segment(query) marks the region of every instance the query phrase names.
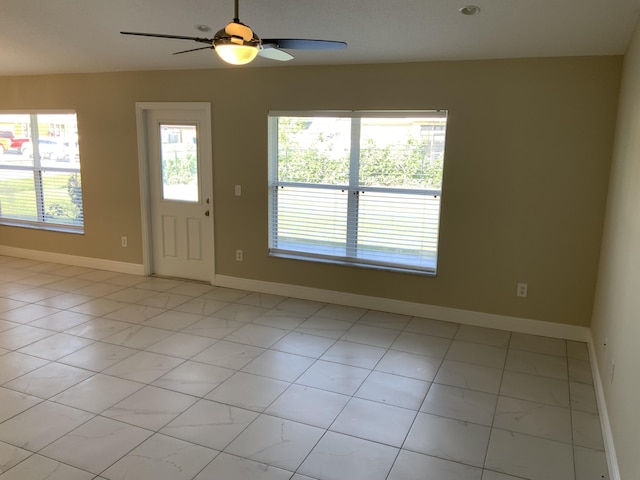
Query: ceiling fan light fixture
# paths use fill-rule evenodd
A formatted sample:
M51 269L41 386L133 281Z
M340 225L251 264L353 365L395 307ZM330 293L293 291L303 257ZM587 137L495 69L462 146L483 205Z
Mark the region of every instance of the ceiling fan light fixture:
M245 65L253 61L258 54L261 48L261 41L253 32L249 27L238 22L232 22L223 29L217 32L213 40L213 45L216 52L221 59L225 62L234 65Z
M215 44L215 51L221 59L227 63L235 65L244 65L253 61L259 53L259 46L249 45L241 45L231 42L221 42Z

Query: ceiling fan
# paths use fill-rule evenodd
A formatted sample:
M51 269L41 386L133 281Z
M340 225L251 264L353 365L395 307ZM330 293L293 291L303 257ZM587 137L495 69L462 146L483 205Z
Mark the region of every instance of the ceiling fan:
M189 40L200 43L207 44L207 46L177 52L173 55L208 49L213 49L223 61L236 65L243 65L251 62L259 55L273 60L288 61L295 57L283 50L312 50L343 49L347 47L346 42L325 40L303 39L260 39L249 26L239 21L239 0L234 0L234 20L217 32L213 38L208 38L161 34L134 32L119 32L123 34L150 37Z

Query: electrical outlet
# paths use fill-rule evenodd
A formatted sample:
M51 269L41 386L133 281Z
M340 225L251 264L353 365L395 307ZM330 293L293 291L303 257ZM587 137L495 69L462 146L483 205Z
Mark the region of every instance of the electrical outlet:
M242 194L242 192L241 185L235 185L235 196L241 196Z
M243 261L243 251L241 250L236 250L236 261Z
M518 283L517 286L517 296L520 297L527 297L528 293L528 284L526 283Z
M122 236L121 239L121 246L123 247L127 247L128 245L128 238L126 236Z

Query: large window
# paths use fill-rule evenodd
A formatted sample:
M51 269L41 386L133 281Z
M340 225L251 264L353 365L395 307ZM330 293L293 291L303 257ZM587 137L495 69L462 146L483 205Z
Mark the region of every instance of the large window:
M270 200L269 205L270 225L269 246L271 255L385 268L435 273L436 269L444 150L446 126L446 111L422 112L285 113L273 111L269 117Z
M83 232L83 209L76 113L40 113L6 114L0 113L0 223L14 225L77 232Z

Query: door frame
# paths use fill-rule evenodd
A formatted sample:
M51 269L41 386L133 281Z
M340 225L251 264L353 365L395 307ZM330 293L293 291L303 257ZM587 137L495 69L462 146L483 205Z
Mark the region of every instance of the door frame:
M211 104L207 102L136 102L136 122L138 153L139 186L140 192L143 267L145 276L151 275L153 270L152 228L151 209L150 168L149 148L147 144L147 113L154 110L198 110L204 113L205 121L201 128L212 133L211 114ZM212 141L207 145L201 144L203 161L210 161L213 173ZM212 259L211 272L211 283L213 284L215 276L215 257L216 253L214 244ZM213 174L210 178L202 178L202 181L213 195ZM213 196L210 208L212 212L212 219L215 219ZM215 221L211 221L212 230Z

